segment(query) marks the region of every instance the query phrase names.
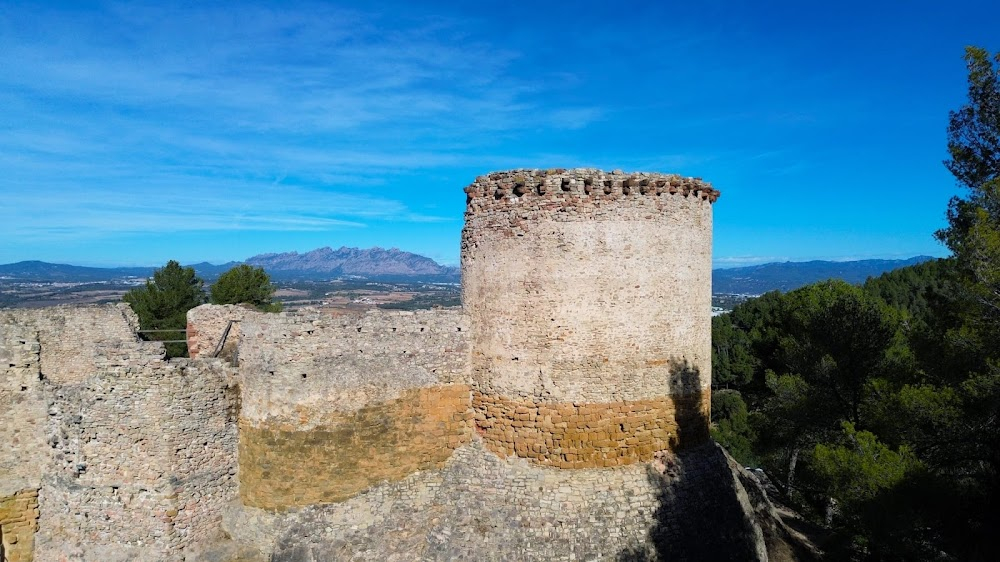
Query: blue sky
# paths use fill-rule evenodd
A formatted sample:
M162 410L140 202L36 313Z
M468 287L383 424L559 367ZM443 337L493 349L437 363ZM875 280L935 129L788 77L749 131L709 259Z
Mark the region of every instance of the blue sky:
M993 1L826 2L592 2L164 3L0 2L0 264L30 259L86 265L161 265L168 260L226 262L265 252L306 251L323 246L397 247L457 264L465 185L484 172L520 167L578 167L673 172L705 178L723 193L715 208L715 264L724 267L783 260L885 258L946 254L931 234L943 225L947 200L960 191L944 167L947 114L965 101L964 45L1000 50L1000 3Z

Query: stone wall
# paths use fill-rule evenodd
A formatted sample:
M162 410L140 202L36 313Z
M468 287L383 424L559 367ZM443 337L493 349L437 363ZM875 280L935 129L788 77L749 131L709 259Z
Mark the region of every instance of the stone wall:
M25 512L38 519L12 535L3 523L4 540L17 535L19 545L34 543L33 549L19 555L38 560L181 560L219 537L221 507L236 495L236 410L238 402L233 369L221 360L165 360L162 344L137 340L135 316L126 305L0 311L0 364L4 374L0 391L0 440L11 445L0 448L0 498L37 498L37 507ZM21 534L38 526L33 538Z
M122 345L109 355L99 371L78 385L64 385L54 390L50 407L53 466L42 487L38 557L52 560L58 555L72 554L82 559L131 560L146 557L161 560L181 560L185 552L218 538L221 507L236 494L236 396L228 387L233 373L223 362L163 361L161 344L141 343L130 349Z
M250 307L238 305L203 305L190 310L187 315L187 332L188 352L189 358L208 357L213 354L225 336L226 347L220 350L220 355L231 356L233 349L241 338L241 322L247 318L257 318L262 313Z
M37 529L38 509L38 490L23 490L7 496L0 494L0 559L4 562L27 562L33 559L34 534Z
M704 443L708 436L708 425L703 413L710 407L707 396L679 396L627 402L593 403L553 403L525 400L518 401L475 392L473 399L477 429L489 449L500 455L524 457L544 465L567 469L572 468L615 467L651 459L659 451L677 449L683 445Z
M417 471L442 467L457 447L470 439L469 388L463 384L406 390L399 398L367 406L348 414L330 413L309 430L281 429L266 426L256 427L245 420L240 427L241 498L246 505L275 509L342 501L382 481L398 481Z
M0 497L7 497L26 489L37 489L40 484L40 467L43 461L46 448L45 440L46 406L42 391L43 386L40 367L40 346L37 329L23 320L24 313L0 311L0 444Z
M136 332L139 328L138 318L125 303L112 305L77 307L64 306L11 312L20 315L38 330L42 346L41 365L42 376L53 384L76 382L92 374L96 368L98 352L95 344L104 343L113 345L118 342L134 342L139 341Z
M707 439L708 397L710 393L711 205L719 193L700 180L669 175L609 173L583 169L546 172L526 170L488 174L467 187L466 223L462 236L463 306L471 321L471 384L479 394L477 420L480 431L495 450L508 450L519 435L533 437L513 453L558 466L578 468L652 459L652 450L679 440L676 411L693 424L685 442ZM607 413L619 430L615 436L595 424L597 412ZM523 425L533 415L543 423L527 427ZM554 414L567 425L543 422Z
M657 560L765 560L760 527L755 521L744 490L732 473L722 452L713 445L691 447L679 454L660 457L655 462L605 469L558 470L517 458L500 459L476 440L459 448L442 468L414 473L401 481L376 485L344 502L292 509L279 513L235 505L226 512L225 527L234 538L257 553L255 560L278 562L334 560L425 561L471 560L494 561L512 560L650 562Z
M334 317L314 311L263 315L243 321L238 351L241 382L240 451L240 496L247 505L277 509L344 500L383 480L396 481L415 471L440 466L471 434L470 390L468 386L468 323L459 310L392 312L375 310L366 314Z

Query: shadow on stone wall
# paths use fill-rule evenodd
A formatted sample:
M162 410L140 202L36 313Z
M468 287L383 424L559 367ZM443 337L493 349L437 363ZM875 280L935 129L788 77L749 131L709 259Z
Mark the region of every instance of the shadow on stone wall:
M671 360L670 365L669 386L671 395L675 400L675 417L677 424L677 436L670 440L671 451L680 451L701 445L709 441L709 417L710 407L709 403L710 391L704 391L701 386L701 378L699 369L682 360Z
M659 453L648 469L648 481L656 487L659 504L647 544L621 552L616 559L622 562L744 560L761 559L762 544L740 500L740 490L722 450L709 439L706 390L702 390L698 370L683 362L674 362L671 368L671 393L676 396L679 390L686 398L677 402L678 433L673 450Z

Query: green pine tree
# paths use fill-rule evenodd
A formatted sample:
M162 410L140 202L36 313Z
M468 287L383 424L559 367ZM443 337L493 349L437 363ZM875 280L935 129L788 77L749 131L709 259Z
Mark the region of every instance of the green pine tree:
M210 289L211 299L212 304L249 304L262 311L273 312L281 311L281 304L273 302L275 288L266 272L260 267L255 268L244 263L223 273Z
M142 330L172 330L168 332L159 332L145 333L144 338L151 340L178 340L185 339L183 331L187 323L186 315L188 310L204 303L203 281L197 277L193 268L181 266L177 261L171 260L163 268L155 270L152 279L146 281L145 286L128 291L123 298L138 316ZM181 343L165 343L168 357L184 356L187 354L186 344Z

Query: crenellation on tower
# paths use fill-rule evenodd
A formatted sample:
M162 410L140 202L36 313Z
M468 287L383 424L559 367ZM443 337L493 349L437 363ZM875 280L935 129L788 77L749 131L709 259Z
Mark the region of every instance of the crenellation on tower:
M678 196L698 199L714 203L720 195L710 184L700 179L671 174L637 172L627 173L619 171L607 172L595 169L580 168L571 170L558 169L546 170L523 169L492 173L479 177L464 190L467 195L466 217L495 209L505 209L509 207L525 207L549 210L571 207L599 207L604 203L623 198Z

